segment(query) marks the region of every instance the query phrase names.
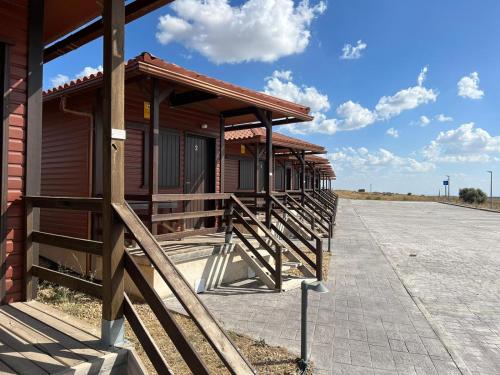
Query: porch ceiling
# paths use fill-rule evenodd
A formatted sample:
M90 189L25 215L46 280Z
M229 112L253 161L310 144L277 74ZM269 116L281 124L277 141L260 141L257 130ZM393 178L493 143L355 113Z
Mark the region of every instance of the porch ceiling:
M43 39L46 46L70 33L76 31L93 20L97 21L101 18L103 0L45 0L44 5L44 34ZM160 7L173 1L174 0L135 0L126 4L129 9L127 13L126 22L129 22L142 16ZM90 39L84 40L87 42L98 37L102 34L102 30L96 28Z

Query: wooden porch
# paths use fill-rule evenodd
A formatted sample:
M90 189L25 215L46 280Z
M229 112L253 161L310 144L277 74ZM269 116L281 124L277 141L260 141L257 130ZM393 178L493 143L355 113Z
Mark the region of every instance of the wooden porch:
M20 302L0 307L0 374L137 374L140 367L131 351L125 348L104 347L100 337L99 333L85 323L39 302Z

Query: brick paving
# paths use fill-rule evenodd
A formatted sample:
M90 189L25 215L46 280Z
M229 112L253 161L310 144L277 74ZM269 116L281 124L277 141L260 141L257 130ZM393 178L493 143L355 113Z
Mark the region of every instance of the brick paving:
M353 207L398 273L409 291L428 313L430 320L438 329L457 361L462 360L466 371L473 374L500 374L500 214L432 203L352 201Z
M315 364L317 374L371 374L375 375L396 374L460 374L458 367L424 315L407 291L396 273L354 209L362 208L350 201L343 200L339 208L337 224L333 243L334 255L331 259L327 294L310 293L309 322L309 339L312 359ZM202 299L226 328L264 340L269 344L283 346L296 353L300 353L300 290L278 293L233 287L226 287L201 295ZM179 309L175 302L167 301L170 307Z

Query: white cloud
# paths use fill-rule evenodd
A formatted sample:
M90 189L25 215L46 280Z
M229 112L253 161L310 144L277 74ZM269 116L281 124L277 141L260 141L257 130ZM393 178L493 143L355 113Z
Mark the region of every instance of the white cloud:
M478 72L474 72L467 76L463 76L457 84L458 90L458 95L462 97L476 100L481 99L484 95L484 91L479 88L479 83L480 81Z
M102 64L96 67L96 68L88 66L84 67L81 71L72 78L66 75L62 74L58 74L54 77L50 79L52 86L53 87L57 87L63 85L68 82L72 80L82 78L89 75L98 73L98 72L103 70Z
M53 77L50 79L52 87L56 87L61 86L70 81L70 80L69 76L61 74L58 74L54 77Z
M431 120L426 116L424 115L420 117L420 126L424 127L430 124Z
M433 90L420 86L416 86L401 90L392 96L385 96L381 98L375 107L375 109L379 118L386 120L399 115L404 111L410 110L416 108L421 105L436 101L438 95Z
M435 119L439 122L452 122L453 120L453 118L449 116L447 116L443 114L439 114L435 116Z
M421 71L419 75L417 80L418 86L423 86L423 84L425 81L428 71L428 66L425 66Z
M103 71L103 67L104 66L100 65L96 67L96 68L88 66L84 67L76 76L75 78L80 78L91 75L92 74L96 74L101 71Z
M363 107L360 104L349 101L342 104L337 108L336 112L341 118L339 122L338 130L343 130L343 131L360 129L372 124L376 121L376 114L369 110Z
M319 92L316 88L305 86L299 87L292 81L293 77L291 71L274 71L271 77L267 77L264 92L284 99L310 107L312 112L317 112L328 111L330 107L328 96Z
M326 113L330 108L328 96L319 92L315 87L304 86L300 87L293 82L293 76L291 71L275 71L271 77L266 78L265 93L311 107L311 113L315 118L313 122L289 125L285 127L292 132L301 134L308 133L314 133L333 134L339 131L349 131L364 128L378 121L387 120L398 115L404 111L413 109L436 99L438 94L433 91L422 86L415 86L398 92L392 96L385 96L380 99L374 110L369 109L356 102L349 100L339 105L336 109L337 118L330 118ZM419 82L425 80L421 76L426 68L419 74Z
M434 163L427 161L418 161L412 158L399 156L386 149L381 148L376 151L372 152L363 147L357 149L350 147L345 147L327 155L329 159L337 170L354 170L358 173L369 173L380 172L387 170L400 172L423 173L431 171L436 168Z
M177 0L171 6L176 16L168 14L160 17L156 35L158 42L164 45L174 42L181 43L190 50L194 50L216 63L235 63L249 61L257 61L272 62L282 57L303 52L309 44L311 36L310 27L313 20L326 11L326 2L320 1L311 6L309 0L302 0L295 4L294 0L248 0L239 6L231 6L229 0Z
M500 153L500 136L492 136L484 129L475 127L475 124L471 122L462 125L455 129L449 130L445 132L440 132L436 138L427 146L423 150L423 154L427 160L434 162L487 162L493 160L497 160Z
M345 44L342 50L342 54L340 57L341 59L350 60L358 59L362 57L362 51L366 49L367 48L367 44L361 40L358 40L356 46L354 46L350 44Z
M399 136L399 131L397 129L390 127L392 128L389 128L386 132L386 134L394 138L398 138Z

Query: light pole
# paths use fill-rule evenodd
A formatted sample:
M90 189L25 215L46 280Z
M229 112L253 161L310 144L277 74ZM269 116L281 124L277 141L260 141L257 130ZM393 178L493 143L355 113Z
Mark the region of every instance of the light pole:
M307 336L307 322L308 300L308 291L311 290L318 293L327 293L328 291L324 284L320 281L311 282L303 281L301 285L302 294L301 307L301 358L299 362L299 367L304 374L308 366L308 359Z
M490 170L486 172L490 174L490 208L493 209L493 176L493 171Z

